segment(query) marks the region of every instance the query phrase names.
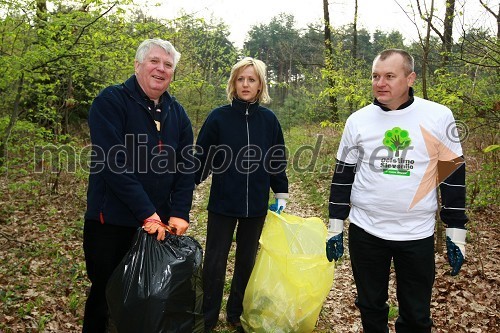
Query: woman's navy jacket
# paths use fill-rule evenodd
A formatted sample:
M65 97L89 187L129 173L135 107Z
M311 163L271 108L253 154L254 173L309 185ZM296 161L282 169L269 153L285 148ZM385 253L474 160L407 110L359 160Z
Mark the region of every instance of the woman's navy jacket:
M201 163L196 174L196 184L201 183L211 172L212 180L208 210L218 214L236 217L254 217L265 216L268 208L269 194L270 189L279 196L288 197L288 180L286 174L287 161L283 135L278 119L272 111L255 103L249 103L234 99L231 104L222 106L213 110L208 116L198 135L196 147L196 152L197 163Z
M165 224L171 216L179 217L189 221L189 212L191 208L194 185L193 154L193 135L191 123L183 107L166 92L161 97L159 107L161 111L161 130L158 131L150 110L155 105L145 96L136 79L133 75L125 83L106 88L95 98L89 112L89 123L92 146L92 151L85 219L99 220L103 223L126 226L139 226L156 211Z

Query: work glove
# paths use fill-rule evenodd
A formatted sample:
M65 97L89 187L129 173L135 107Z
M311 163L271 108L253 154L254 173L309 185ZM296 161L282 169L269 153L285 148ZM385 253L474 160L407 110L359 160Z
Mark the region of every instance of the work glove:
M181 218L171 216L169 220L168 225L171 229L171 233L178 235L183 235L187 230L189 226L189 223L185 220Z
M142 228L147 232L150 234L154 234L157 233L157 240L162 241L165 239L166 232L170 232L170 228L163 223L157 213L154 213L153 215L143 221L143 225Z
M451 271L451 275L454 276L458 274L465 258L465 247L466 229L454 228L446 228L446 241L447 253L448 261L452 269Z
M286 208L286 199L282 198L276 198L274 203L269 206L269 208L270 210L279 214Z
M342 256L344 251L343 240L343 220L337 219L329 219L328 234L326 240L326 256L331 263L334 259L336 261Z

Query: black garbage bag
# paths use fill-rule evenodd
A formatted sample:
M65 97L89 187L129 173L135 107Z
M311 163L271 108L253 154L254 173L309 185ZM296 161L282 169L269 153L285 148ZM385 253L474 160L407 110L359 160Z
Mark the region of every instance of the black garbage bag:
M202 307L203 292L202 287L202 249L199 243L192 237L167 234L163 241L158 241L155 235L150 235L139 227L132 247L114 271L107 285L106 294L110 317L110 327L118 333L184 333L203 332L204 326Z

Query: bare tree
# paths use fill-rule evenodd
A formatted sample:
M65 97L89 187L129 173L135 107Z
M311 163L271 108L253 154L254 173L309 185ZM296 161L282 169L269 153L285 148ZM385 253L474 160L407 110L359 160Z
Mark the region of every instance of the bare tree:
M484 1L479 0L479 2L483 8L495 18L497 25L496 38L487 34L466 33L465 29L462 26L462 33L460 47L460 60L468 64L475 65L479 67L496 69L499 74L500 72L500 46L498 41L500 40L500 6L496 14Z
M496 18L497 26L497 40L500 40L500 5L498 11L496 14L495 14L491 8L486 4L485 4L483 0L479 0L479 2L483 7L484 8Z
M422 72L422 83L423 97L428 100L427 83L427 69L429 61L430 47L430 38L432 26L432 22L434 15L434 0L431 1L431 6L429 11L424 13L421 6L420 0L416 0L417 6L420 16L427 24L426 34L423 40L420 40L422 48L423 53Z
M423 76L426 77L427 66L429 62L430 44L430 36L431 30L435 32L438 35L442 42L442 66L446 67L450 60L450 56L453 43L453 36L452 32L455 7L455 0L446 0L446 6L445 17L443 21L443 33L440 32L433 23L434 14L434 0L431 1L431 7L428 15L423 15L419 0L417 0L417 6L421 16L427 24L427 33L425 39L423 50L424 55L424 59L422 67L423 69ZM444 227L439 215L440 214L436 214L437 223L436 226L436 249L438 253L443 253L444 245ZM427 98L427 92L426 81L425 79L423 88L424 92L424 98ZM438 195L438 199L437 202L439 208L440 206L440 195Z

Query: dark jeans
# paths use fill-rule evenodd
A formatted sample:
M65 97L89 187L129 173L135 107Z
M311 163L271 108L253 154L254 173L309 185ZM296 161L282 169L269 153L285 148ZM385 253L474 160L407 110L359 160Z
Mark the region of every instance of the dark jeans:
M85 256L87 274L91 284L90 292L86 302L84 315L83 330L84 333L105 333L108 320L108 309L105 294L106 285L111 275L116 267L130 248L137 228L114 226L115 225L102 224L98 221L86 220L84 226L83 245Z
M203 285L204 295L203 306L206 329L211 329L216 326L221 308L228 256L232 242L235 228L237 224L236 239L236 252L235 263L230 292L226 308L227 320L231 322L240 322L239 318L243 311L243 301L244 293L254 265L259 244L259 240L266 216L254 218L238 218L221 215L209 212L208 217L207 233L203 269Z
M398 333L431 333L432 321L430 317L430 305L435 273L434 248L434 237L411 241L392 241L384 240L369 234L351 222L349 229L349 246L351 263L358 294L356 304L360 311L364 333L385 333L389 332L387 324L389 308L387 304L391 259L394 261L394 267L396 275L397 294L399 313L395 326Z

